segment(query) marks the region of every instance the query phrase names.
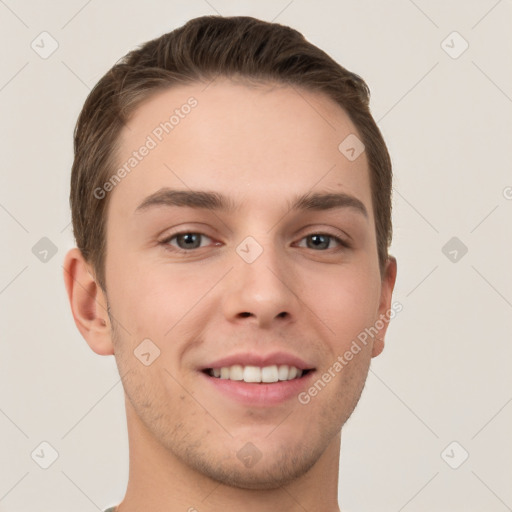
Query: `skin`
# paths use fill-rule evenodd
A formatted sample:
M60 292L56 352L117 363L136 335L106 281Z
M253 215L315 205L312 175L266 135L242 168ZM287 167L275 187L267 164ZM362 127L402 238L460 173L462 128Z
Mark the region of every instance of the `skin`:
M130 455L129 483L119 512L146 510L252 511L281 510L338 511L338 476L341 428L356 406L365 382L371 358L382 352L387 324L306 406L295 397L276 406L250 408L235 402L206 383L197 369L222 356L245 351L260 353L282 350L303 357L322 375L349 347L356 336L389 310L396 276L396 261L391 256L380 275L368 167L365 153L351 163L337 148L342 139L357 131L345 112L322 94L267 84L254 86L218 78L214 83L180 86L155 94L138 108L121 135L121 164L171 112L193 96L199 103L110 193L107 223L106 293L96 283L93 270L77 248L70 251L65 260L65 280L75 322L94 353L115 356L125 392ZM238 207L235 213L162 205L135 211L144 199L162 188L215 191L229 196ZM288 202L296 195L311 192L344 192L363 202L369 216L347 207L322 211L289 211ZM248 235L254 238L264 251L253 263L246 263L235 250ZM161 354L147 367L133 353L142 340L150 338ZM259 462L247 468L236 454L249 441L262 454ZM190 249L177 238L162 242L177 232L202 233L198 248ZM328 237L323 249L311 244L311 235L326 233L351 243L347 249ZM185 247L186 255L175 250Z

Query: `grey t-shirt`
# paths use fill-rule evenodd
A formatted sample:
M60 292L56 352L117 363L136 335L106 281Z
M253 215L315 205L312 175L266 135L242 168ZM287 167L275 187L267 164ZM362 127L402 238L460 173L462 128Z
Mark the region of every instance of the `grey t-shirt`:
M114 507L116 506L109 508L104 511L105 512L115 512L116 507Z

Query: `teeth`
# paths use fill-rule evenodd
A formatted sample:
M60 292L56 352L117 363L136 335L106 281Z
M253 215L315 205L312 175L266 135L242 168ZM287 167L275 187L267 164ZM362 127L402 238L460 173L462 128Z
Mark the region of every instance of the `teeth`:
M261 381L269 383L278 381L278 368L276 365L272 365L274 366L263 367L261 371Z
M244 379L244 370L243 366L239 365L233 365L233 366L229 368L229 379L232 380L240 381Z
M303 375L303 370L297 368L293 366L283 365L273 365L264 367L252 366L243 366L238 364L228 367L216 368L208 370L210 375L217 378L226 379L237 381L244 381L250 383L271 383L299 378Z
M253 383L256 382L261 382L262 379L261 370L259 367L253 366L246 366L243 371L243 379L245 382L249 382ZM229 370L230 372L230 368L226 368Z

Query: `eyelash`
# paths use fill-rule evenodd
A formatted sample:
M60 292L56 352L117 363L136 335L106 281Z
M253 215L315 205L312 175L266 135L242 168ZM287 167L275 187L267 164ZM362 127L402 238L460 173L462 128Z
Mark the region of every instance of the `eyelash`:
M201 237L205 237L211 240L211 237L199 232L189 231L182 231L167 237L159 243L164 246L165 249L175 253L184 254L190 254L204 247L200 247L191 249L184 249L170 245L170 241L181 235L185 235L189 234L194 235L200 235ZM320 236L327 237L337 242L342 247L334 248L337 251L344 249L349 249L351 246L344 240L336 236L329 233L319 232L313 232L302 237L301 241L307 238L315 235ZM327 252L333 248L320 250L314 252Z

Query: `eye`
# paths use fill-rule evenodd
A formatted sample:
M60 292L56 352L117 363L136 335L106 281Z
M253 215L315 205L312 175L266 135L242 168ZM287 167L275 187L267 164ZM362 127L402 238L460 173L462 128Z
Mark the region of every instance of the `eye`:
M160 242L167 250L184 253L191 253L194 249L198 249L210 245L213 240L209 237L201 233L188 231L174 234L166 238ZM331 249L349 248L349 244L340 238L336 236L325 233L313 233L302 238L298 245L300 247L304 247L318 251L325 251ZM221 245L219 242L214 245ZM301 242L306 241L305 245Z
M332 248L330 243L333 241L339 246L348 248L349 246L345 241L333 235L322 233L315 233L305 236L301 241L306 239L306 247L310 249L325 250ZM305 245L298 245L303 247Z
M165 246L170 246L179 252L189 252L190 250L197 249L204 246L201 245L201 240L206 239L211 242L212 240L211 238L201 233L193 232L183 232L172 235L161 242Z

